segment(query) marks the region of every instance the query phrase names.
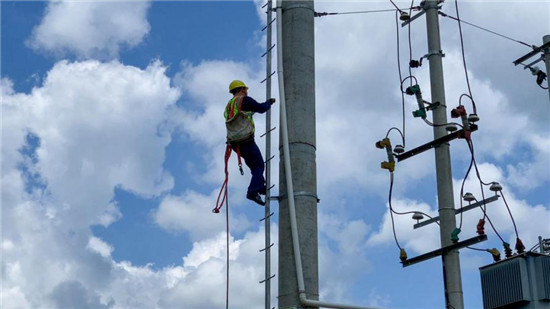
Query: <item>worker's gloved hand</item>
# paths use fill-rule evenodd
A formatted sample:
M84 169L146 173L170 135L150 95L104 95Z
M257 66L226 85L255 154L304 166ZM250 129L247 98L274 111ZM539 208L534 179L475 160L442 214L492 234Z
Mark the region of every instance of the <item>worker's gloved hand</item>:
M271 105L275 103L276 99L274 98L270 98L268 101L270 104Z

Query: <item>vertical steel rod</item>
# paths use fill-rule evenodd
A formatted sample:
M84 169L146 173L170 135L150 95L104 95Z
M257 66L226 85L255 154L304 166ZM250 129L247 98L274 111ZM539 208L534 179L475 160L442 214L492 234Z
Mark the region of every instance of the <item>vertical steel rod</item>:
M266 248L265 253L265 309L271 309L271 278L271 252L270 225L270 205L271 169L271 142L271 109L267 111L266 118L266 146L265 157L267 158L266 165L266 181L265 214L265 244L264 248ZM272 43L272 0L269 0L266 7L267 11L267 23L266 66L266 101L271 98L272 55L271 51Z

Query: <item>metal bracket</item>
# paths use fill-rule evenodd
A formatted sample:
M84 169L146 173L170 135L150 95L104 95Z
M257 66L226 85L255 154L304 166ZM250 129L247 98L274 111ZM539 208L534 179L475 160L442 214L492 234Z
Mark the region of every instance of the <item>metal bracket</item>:
M464 207L461 208L463 209L455 209L455 214L459 214L470 210L485 204L491 203L492 202L498 200L499 197L500 196L496 195L494 196L486 199L469 205ZM426 220L413 225L414 229L416 229L420 227L425 226L438 221L439 220L439 216Z
M422 10L422 11L418 13L413 16L408 20L404 21L401 25L403 27L404 27L413 21L421 16L427 12L424 10Z
M547 42L539 47L533 46L534 50L519 58L513 62L516 66L526 60L532 57L538 53L543 51L544 49L549 48L550 48L550 42Z
M436 55L441 55L441 57L445 57L445 55L442 50L437 50L439 51L431 51L427 54L422 57L427 58L425 59L430 60L430 57Z
M410 259L405 260L402 264L403 267L406 267L435 257L440 256L450 251L466 247L483 241L487 240L487 235L480 235L475 237L459 242L453 244L421 255Z
M432 148L434 148L440 145L448 142L457 138L464 137L464 129L462 129L446 135L433 141L398 155L396 157L398 161L402 161L416 155L426 151ZM470 124L470 131L473 132L477 130L478 126L474 124Z
M320 200L316 194L312 192L304 191L297 191L295 192L294 193L294 197L301 196L314 197L317 201L318 204L320 202ZM280 201L283 198L287 197L287 195L281 195L283 196L271 197L269 198L272 199L276 199Z

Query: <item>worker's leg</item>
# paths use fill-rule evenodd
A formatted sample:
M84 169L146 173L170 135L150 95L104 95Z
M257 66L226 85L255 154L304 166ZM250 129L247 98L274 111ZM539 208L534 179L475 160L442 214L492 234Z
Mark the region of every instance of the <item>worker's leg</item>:
M250 141L240 145L240 153L242 157L245 161L246 165L250 168L252 176L248 189L247 193L252 194L265 194L265 181L263 173L264 173L264 163L262 155L258 147L254 141Z

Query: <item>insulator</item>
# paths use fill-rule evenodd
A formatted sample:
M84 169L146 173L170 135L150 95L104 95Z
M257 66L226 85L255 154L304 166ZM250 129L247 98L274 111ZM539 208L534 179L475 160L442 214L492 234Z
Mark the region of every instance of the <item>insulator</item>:
M403 263L404 262L407 260L407 254L405 250L406 249L401 248L400 251L400 259Z
M494 261L497 262L501 260L501 256L499 251L497 250L499 249L494 248L492 249L487 249L488 252L492 254Z
M506 258L508 258L512 257L512 249L510 248L510 244L505 242L503 244Z
M458 129L456 125L454 124L449 124L446 126L446 130L450 132L453 132L457 130Z
M457 243L459 239L458 235L461 231L461 229L459 228L455 228L451 234L451 240L453 243Z
M464 194L463 199L468 202L471 202L476 200L475 196L472 193L468 192Z
M477 114L473 113L468 116L468 121L472 123L478 122L480 119Z
M518 254L520 254L524 252L525 248L524 244L522 242L518 237L516 240L516 243L515 248Z
M497 182L493 182L490 187L490 190L496 192L500 191L502 190L502 186Z
M402 21L406 21L410 19L410 15L406 12L405 11L401 11L400 16L399 20L400 19Z
M412 219L416 220L419 221L417 220L422 220L424 218L423 214L419 213L420 212L415 212L412 217Z

